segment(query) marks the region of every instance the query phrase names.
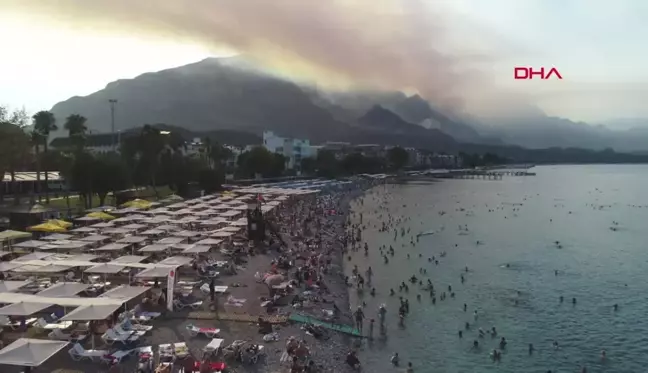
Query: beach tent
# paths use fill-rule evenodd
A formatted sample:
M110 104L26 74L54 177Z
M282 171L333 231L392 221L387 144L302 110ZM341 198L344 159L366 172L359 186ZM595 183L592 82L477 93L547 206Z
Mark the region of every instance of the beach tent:
M115 219L115 217L109 214L102 212L92 212L88 214L87 213L86 217L91 218L93 218L106 221L113 220Z
M28 227L27 230L32 231L40 232L55 233L60 233L68 231L67 230L67 229L62 227L59 225L48 222Z
M4 348L0 352L0 364L28 367L36 367L41 365L50 358L68 345L69 342L63 341L57 341L37 339L20 338Z

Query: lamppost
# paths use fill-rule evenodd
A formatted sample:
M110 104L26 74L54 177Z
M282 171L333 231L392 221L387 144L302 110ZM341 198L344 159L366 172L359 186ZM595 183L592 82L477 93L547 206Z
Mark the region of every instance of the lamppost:
M113 147L113 151L116 151L117 143L115 128L115 107L118 101L117 99L109 99L110 108L111 112L111 130Z

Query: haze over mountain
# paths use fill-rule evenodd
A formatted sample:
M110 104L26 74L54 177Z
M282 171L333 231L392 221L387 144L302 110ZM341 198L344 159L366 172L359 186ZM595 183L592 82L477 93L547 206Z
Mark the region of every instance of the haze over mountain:
M110 114L109 99L116 98L116 126L118 130L136 127L146 123L164 123L181 126L193 131L208 131L218 129L233 129L259 133L265 129L271 129L285 136L306 137L317 143L328 140L370 143L397 144L447 150L454 148L455 140L466 143L499 144L508 143L532 148L561 147L580 147L601 150L609 147L619 151L639 151L648 149L648 130L612 131L605 127L578 123L537 113L533 116L500 118L496 122L468 117L460 117L442 112L418 95L408 95L402 92L361 90L337 91L322 89L312 85L297 84L267 71L260 71L258 66L240 57L226 58L211 58L192 64L110 83L104 89L85 97L74 97L55 105L52 110L58 118L64 118L73 113L78 113L87 117L90 130L96 132L110 132ZM65 135L62 130L53 136Z
M146 123L163 123L175 125L194 131L208 131L218 129L233 129L258 133L264 130L273 130L281 135L308 138L315 142L332 141L346 141L357 143L398 144L451 151L456 144L453 138L435 129L427 129L405 121L397 115L387 110L369 113L370 118L351 117L346 120L337 119L327 108L316 104L312 99L312 93L296 84L268 73L254 70L247 63L241 67L239 58L214 59L210 58L197 63L153 73L144 74L134 79L125 79L108 84L105 89L84 97L74 97L55 105L51 111L59 118L64 118L73 113L78 113L88 118L88 128L95 132L109 132L111 127L111 116L108 99L118 99L115 116L116 128L120 130L141 126ZM53 137L66 135L60 129Z

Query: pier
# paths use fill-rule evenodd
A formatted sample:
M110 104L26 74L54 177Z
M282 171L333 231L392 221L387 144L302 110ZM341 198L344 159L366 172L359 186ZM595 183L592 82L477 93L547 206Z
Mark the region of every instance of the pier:
M409 172L397 178L400 181L421 181L433 179L471 179L494 180L500 180L504 177L520 177L535 176L536 173L528 171L532 166L521 168L512 168L468 169L454 169L432 170Z

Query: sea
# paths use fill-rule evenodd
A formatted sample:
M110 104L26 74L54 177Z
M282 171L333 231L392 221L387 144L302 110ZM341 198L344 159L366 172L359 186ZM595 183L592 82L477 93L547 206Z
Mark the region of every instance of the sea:
M648 165L562 165L533 167L534 176L506 176L499 180L453 179L435 182L378 186L352 204L352 221L366 226L361 239L369 245L368 257L362 249L344 260L348 275L355 264L363 274L369 265L373 268L372 287L376 287L376 296L371 296L367 288L362 294L350 289L352 309L366 301L365 317L377 319L373 339L359 342L359 356L365 372L400 372L411 362L416 373L559 372L603 372L648 372ZM430 293L406 281L413 275L433 283L437 292L436 304L432 303ZM399 295L409 299L410 311L402 327L398 325ZM379 232L380 226L388 213L405 221L387 232ZM388 310L385 334L379 333L377 309L384 302ZM499 362L494 362L489 355L497 347L502 336L508 343ZM393 246L396 254L385 264L379 250L380 245ZM487 331L496 326L497 337L478 338L479 327ZM400 367L392 367L389 357L397 351L401 358ZM409 285L409 292L398 292L399 284L404 281ZM423 232L413 247L409 241ZM472 349L474 340L479 340L480 348ZM443 290L448 295L445 300L438 299ZM401 227L411 232L401 237ZM455 297L449 296L448 286L452 287ZM438 265L428 260L433 256L439 261ZM529 355L529 344L533 344L535 351ZM388 295L391 287L397 292L395 296ZM470 330L465 330L465 322L472 324ZM394 241L394 228L400 231ZM605 349L606 359L600 358Z

